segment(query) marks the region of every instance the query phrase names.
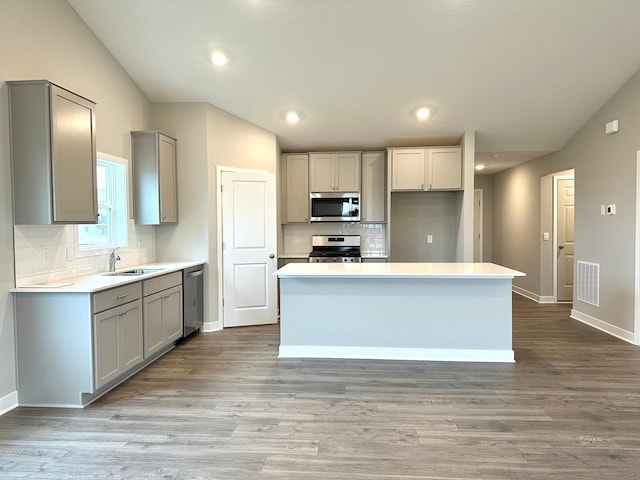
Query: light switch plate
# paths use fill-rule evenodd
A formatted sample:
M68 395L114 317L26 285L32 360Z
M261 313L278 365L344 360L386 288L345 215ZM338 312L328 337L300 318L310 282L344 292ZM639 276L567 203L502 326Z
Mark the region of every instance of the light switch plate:
M543 232L543 241L549 241L550 239L550 233L548 232Z

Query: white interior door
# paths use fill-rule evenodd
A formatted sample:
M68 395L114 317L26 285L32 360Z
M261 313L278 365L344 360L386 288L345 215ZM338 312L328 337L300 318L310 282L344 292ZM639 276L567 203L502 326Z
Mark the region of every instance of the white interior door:
M557 184L557 301L573 301L574 267L574 205L575 201L574 190L574 179L558 179Z
M275 175L267 173L222 172L222 213L223 299L223 327L277 323L277 283L273 274L277 267L276 248L276 206Z

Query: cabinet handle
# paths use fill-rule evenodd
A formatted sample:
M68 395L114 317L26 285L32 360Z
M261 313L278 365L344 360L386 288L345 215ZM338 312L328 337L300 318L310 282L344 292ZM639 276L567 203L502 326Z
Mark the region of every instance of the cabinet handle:
M118 300L120 300L125 298L129 296L131 294L123 294L125 295L120 295L115 298Z

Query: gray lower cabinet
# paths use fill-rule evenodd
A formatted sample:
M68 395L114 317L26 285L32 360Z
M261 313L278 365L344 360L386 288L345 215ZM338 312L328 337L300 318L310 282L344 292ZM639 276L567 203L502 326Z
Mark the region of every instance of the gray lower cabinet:
M143 290L144 294L143 303L144 335L144 358L150 358L162 351L182 336L183 326L182 272L176 272L171 274L153 278L143 282Z
M45 80L8 82L14 207L14 224L52 224L97 223L98 217L96 175L95 104L89 100Z
M85 406L173 347L173 342L182 336L182 270L92 293L51 291L15 293L14 301L16 322L18 401L21 406L42 406L75 407Z
M95 348L94 359L96 388L100 388L144 361L143 350L143 336L142 303L140 299L94 315Z

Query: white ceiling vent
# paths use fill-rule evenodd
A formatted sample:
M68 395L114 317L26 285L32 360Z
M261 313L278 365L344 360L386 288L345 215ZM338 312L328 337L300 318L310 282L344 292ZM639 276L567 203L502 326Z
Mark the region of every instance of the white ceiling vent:
M599 306L599 277L600 265L595 263L586 262L582 261L578 261L577 266L577 300L596 306Z

